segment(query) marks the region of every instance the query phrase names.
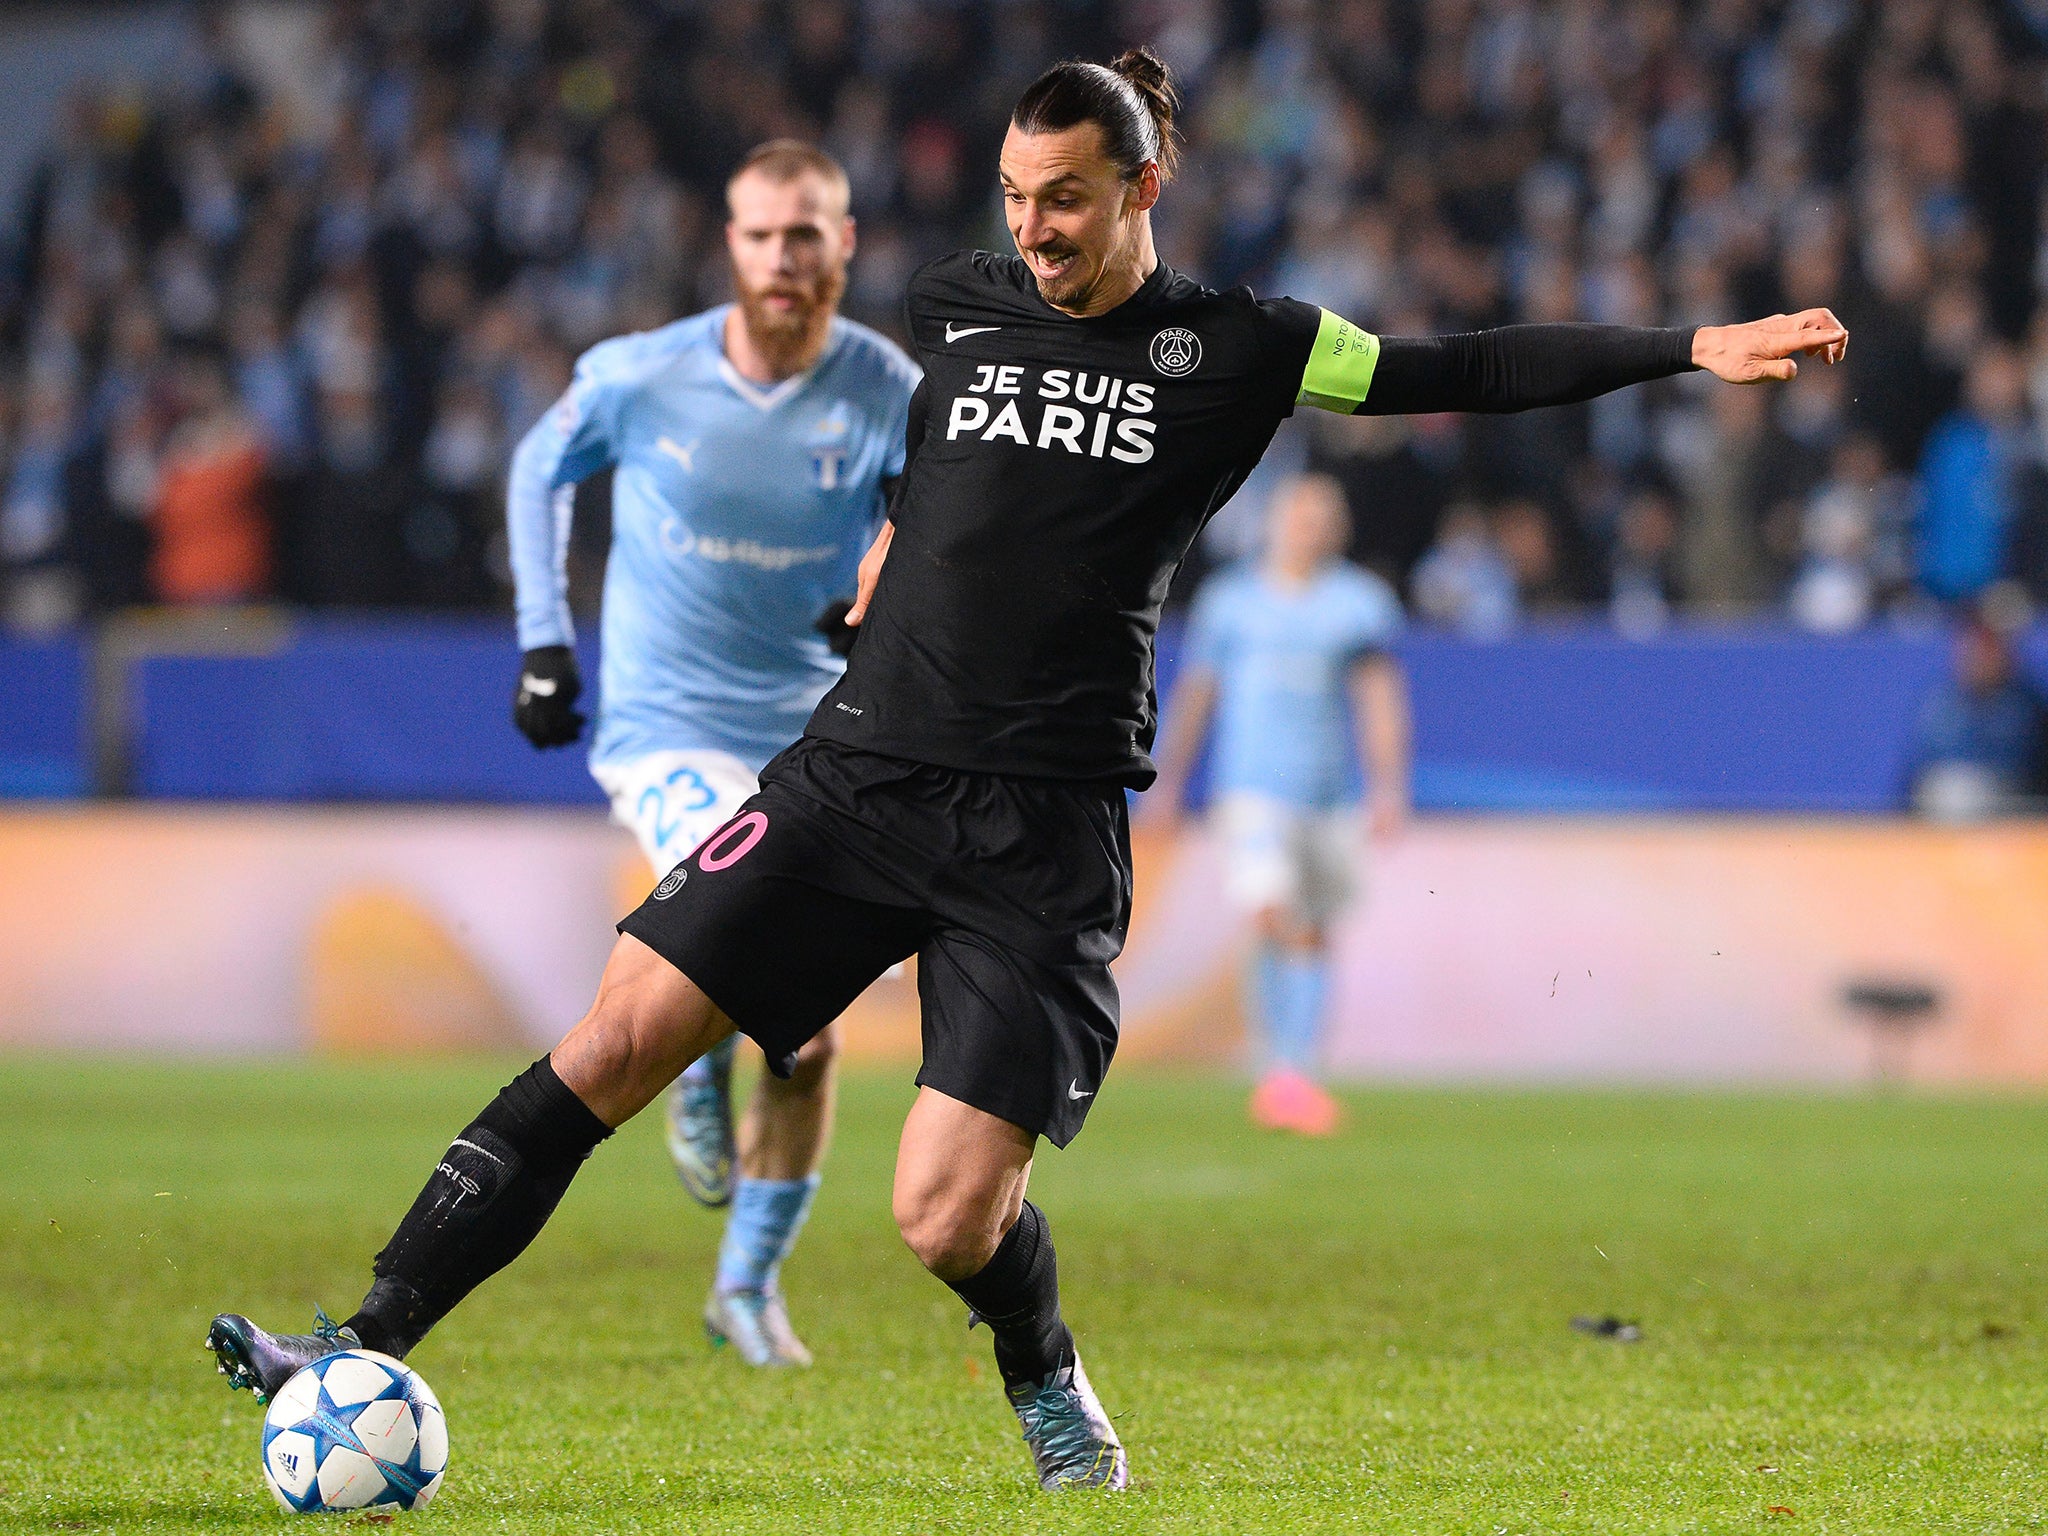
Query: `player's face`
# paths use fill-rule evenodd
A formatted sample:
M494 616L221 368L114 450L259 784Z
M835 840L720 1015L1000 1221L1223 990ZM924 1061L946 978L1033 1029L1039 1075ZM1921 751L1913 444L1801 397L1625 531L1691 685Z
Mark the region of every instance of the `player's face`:
M728 246L734 270L736 294L751 328L771 334L803 334L828 320L844 291L846 266L855 244L854 222L823 177L805 174L783 183L757 173L737 179L729 189Z
M1046 302L1071 313L1091 313L1089 300L1101 290L1118 286L1116 273L1137 251L1144 214L1158 198L1157 171L1148 164L1137 182L1126 181L1104 151L1100 125L1085 122L1060 131L1032 134L1010 126L999 161L1007 225Z
M1269 534L1273 559L1286 570L1311 572L1340 556L1348 539L1348 518L1341 488L1324 476L1302 476L1289 483L1273 501Z

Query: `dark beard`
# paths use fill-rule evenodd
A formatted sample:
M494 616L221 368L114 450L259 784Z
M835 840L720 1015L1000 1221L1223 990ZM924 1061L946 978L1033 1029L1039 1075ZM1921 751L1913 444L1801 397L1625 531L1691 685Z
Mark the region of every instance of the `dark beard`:
M1069 309L1079 307L1087 299L1094 281L1076 269L1071 269L1063 275L1057 288L1050 286L1034 272L1032 276L1043 300L1056 308Z
M1088 296L1090 285L1085 280L1078 282L1068 280L1063 287L1057 289L1050 287L1042 280L1038 280L1037 285L1040 293L1045 302L1057 308L1068 310L1080 308Z
M811 301L783 314L767 307L758 295L739 289L736 295L748 336L779 378L792 376L813 364L823 352L832 320L845 287L844 274L820 278Z

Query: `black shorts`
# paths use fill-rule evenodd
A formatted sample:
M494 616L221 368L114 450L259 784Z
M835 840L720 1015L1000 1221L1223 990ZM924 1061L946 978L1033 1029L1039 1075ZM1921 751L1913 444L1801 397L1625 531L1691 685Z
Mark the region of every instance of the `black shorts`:
M771 1068L787 1076L797 1051L891 965L917 955L924 1060L916 1081L1065 1146L1079 1130L1108 1069L1118 1035L1118 996L1108 967L1124 943L1132 895L1127 810L1121 787L994 775L923 765L805 737L766 766L760 793L685 859L619 927L677 966L765 1051Z

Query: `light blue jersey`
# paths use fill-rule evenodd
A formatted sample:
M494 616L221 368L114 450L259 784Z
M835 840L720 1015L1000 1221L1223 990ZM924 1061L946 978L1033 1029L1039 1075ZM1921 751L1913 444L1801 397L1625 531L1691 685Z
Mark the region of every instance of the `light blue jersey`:
M1208 669L1218 686L1211 774L1217 793L1256 792L1304 808L1328 808L1348 803L1357 797L1358 783L1347 682L1356 661L1391 644L1403 626L1399 598L1383 580L1350 564L1332 563L1299 587L1282 587L1255 562L1220 572L1203 586L1193 607L1187 662Z
M595 346L580 359L570 388L521 442L511 465L508 516L521 648L573 643L565 568L574 482L614 465L612 536L603 594L601 679L592 763L607 765L666 750L721 750L757 768L800 735L815 704L845 668L811 626L832 599L853 596L857 565L882 516L880 482L903 473L908 406L919 374L891 342L854 322L835 318L824 354L810 371L770 388L751 384L725 358L721 342L729 306Z

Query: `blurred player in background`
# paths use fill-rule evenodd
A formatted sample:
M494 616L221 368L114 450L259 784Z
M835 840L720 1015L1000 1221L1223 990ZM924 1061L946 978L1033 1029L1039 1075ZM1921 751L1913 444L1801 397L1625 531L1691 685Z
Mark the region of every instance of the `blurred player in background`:
M848 632L827 607L853 590L855 569L902 467L905 419L917 372L893 343L835 313L855 239L844 172L827 155L789 140L756 149L730 180L728 237L737 301L657 330L604 342L582 357L568 393L524 438L513 460L508 509L523 660L513 718L536 748L569 745L582 733L565 564L575 482L613 466L613 530L603 594L602 678L591 770L660 880L756 792L761 765L797 737L816 702L840 675ZM809 1364L781 1300L777 1275L810 1209L831 1122L833 1036L829 1028L801 1050L788 1080L763 1073L736 1139L728 1097L733 1038L692 1064L670 1092L668 1142L686 1189L705 1206L732 1205L705 1321L714 1341L730 1340L753 1365Z
M1396 837L1406 822L1410 800L1410 721L1404 673L1388 648L1402 626L1399 599L1382 579L1342 560L1349 520L1340 485L1320 474L1293 477L1275 491L1264 558L1218 574L1203 586L1193 607L1186 663L1156 756L1160 775L1154 791L1166 820L1179 814L1194 758L1213 716L1217 727L1212 775L1214 818L1226 850L1230 894L1250 913L1257 936L1247 997L1262 1049L1262 1076L1251 1100L1251 1116L1263 1126L1310 1135L1328 1135L1339 1123L1339 1105L1317 1081L1329 983L1328 928L1352 894L1356 879L1359 764L1365 772L1367 824L1376 840Z

